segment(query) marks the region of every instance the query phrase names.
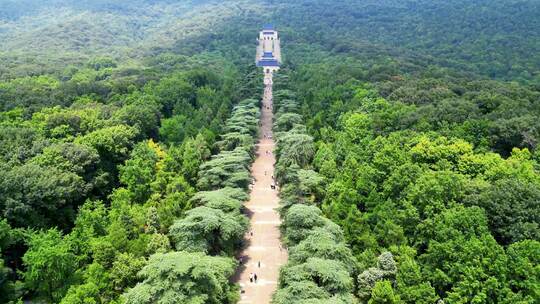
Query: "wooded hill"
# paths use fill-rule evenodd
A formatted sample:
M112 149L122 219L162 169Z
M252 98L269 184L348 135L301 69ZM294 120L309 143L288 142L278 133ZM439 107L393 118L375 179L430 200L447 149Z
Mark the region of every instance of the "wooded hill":
M253 66L256 34L263 23L273 22L281 33L285 65L275 82L277 161L276 176L282 187L283 238L290 247L290 262L283 268L275 303L432 303L441 298L447 303L535 303L540 296L539 162L540 120L540 7L535 0L456 1L408 0L359 1L347 0L253 1L138 1L0 0L0 303L16 303L19 299L58 303L160 303L172 298L195 303L234 303L239 293L228 281L236 264L232 257L246 228L240 203L245 200L262 76ZM168 286L168 294L156 293L155 285Z

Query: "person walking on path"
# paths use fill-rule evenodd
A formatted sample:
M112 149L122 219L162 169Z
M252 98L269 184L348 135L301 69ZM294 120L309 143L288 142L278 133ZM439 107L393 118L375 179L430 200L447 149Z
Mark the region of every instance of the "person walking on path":
M253 284L254 278L254 274L252 273L250 273L249 279L251 284L252 282Z
M257 283L257 277L258 279L256 272L254 275L254 282Z

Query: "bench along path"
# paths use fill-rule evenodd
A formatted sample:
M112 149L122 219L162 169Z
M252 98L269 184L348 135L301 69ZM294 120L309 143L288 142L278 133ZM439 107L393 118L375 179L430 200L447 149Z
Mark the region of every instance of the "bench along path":
M246 235L246 246L240 255L242 261L235 279L240 285L242 290L240 304L263 304L270 303L272 294L276 290L280 266L287 262L287 252L281 247L279 227L280 221L279 213L275 210L279 205L278 191L271 188L273 181L275 158L273 154L274 142L272 135L272 74L265 74L265 88L261 116L261 133L259 141L256 147L257 151L257 156L251 170L251 174L255 181L250 194L250 200L244 204L250 218L251 232ZM257 282L250 282L250 277L252 273L257 275Z

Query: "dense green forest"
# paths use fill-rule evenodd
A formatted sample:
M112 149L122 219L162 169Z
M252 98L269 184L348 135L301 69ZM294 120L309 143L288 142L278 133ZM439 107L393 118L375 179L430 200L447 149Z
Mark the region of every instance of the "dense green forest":
M282 271L279 291L275 297L275 303L298 303L315 299L353 304L352 293L363 303L433 303L442 298L451 303L536 303L538 298L540 238L538 210L540 202L540 177L537 157L527 148L514 147L506 158L495 152L497 145L486 138L480 138L486 145L476 145L467 141L469 134L462 131L454 133L450 127L443 132L426 121L411 120L411 114L427 119L423 111L399 101L389 102L372 85L352 79L342 84L332 76L314 81L309 69L283 73L276 96L278 108L275 127L278 132L278 151L277 178L284 187L281 193L285 240L291 248L289 262ZM324 105L324 98L335 100L332 104ZM462 125L455 123L452 127L459 130Z
M254 68L255 38L263 23L274 22L281 34L285 65L275 80L276 177L281 187L282 236L289 249L289 261L282 269L273 303L434 303L440 299L447 303L537 303L540 298L540 63L540 2L533 0L383 0L149 1L0 0L0 304L29 300L47 303L237 303L239 291L229 280L238 264L234 257L248 228L241 203L247 199L262 89L262 72Z

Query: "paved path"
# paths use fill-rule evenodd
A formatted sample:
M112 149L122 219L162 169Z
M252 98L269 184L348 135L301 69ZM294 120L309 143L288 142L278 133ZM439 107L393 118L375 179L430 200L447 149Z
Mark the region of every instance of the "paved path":
M250 199L245 205L250 217L251 231L246 237L247 244L240 256L243 261L234 280L240 284L242 290L240 304L263 304L270 303L272 294L276 290L280 266L287 262L287 253L281 246L279 229L280 221L279 215L275 209L279 206L278 191L270 189L273 181L275 158L273 154L274 144L272 137L272 77L268 73L265 77L265 87L261 119L261 137L257 149L257 157L252 167L252 175L255 181L250 194ZM258 279L256 283L249 280L251 272L257 274ZM264 137L269 134L270 139Z

